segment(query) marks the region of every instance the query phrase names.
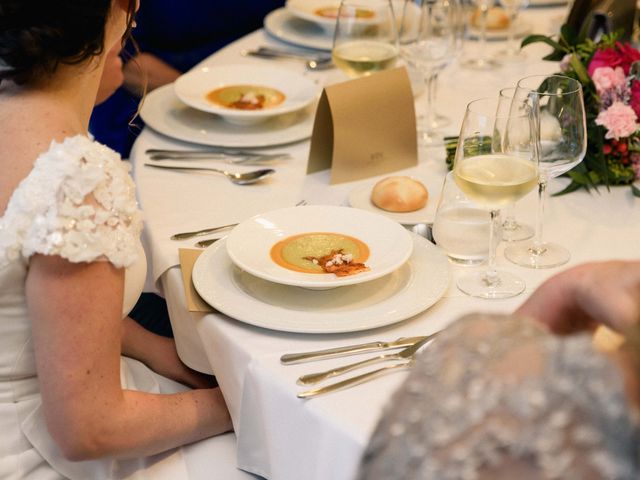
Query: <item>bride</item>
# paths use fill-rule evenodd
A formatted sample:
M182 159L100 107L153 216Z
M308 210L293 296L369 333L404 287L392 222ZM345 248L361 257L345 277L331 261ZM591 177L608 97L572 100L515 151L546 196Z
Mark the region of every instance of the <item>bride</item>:
M125 316L140 292L146 264L139 240L142 224L127 166L112 150L91 140L86 131L108 53L130 32L138 0L0 0L0 158L2 173L0 181L0 267L0 478L118 478L143 469L145 457L231 430L231 421L219 388L211 388L208 379L188 369L178 360L173 341L153 335Z

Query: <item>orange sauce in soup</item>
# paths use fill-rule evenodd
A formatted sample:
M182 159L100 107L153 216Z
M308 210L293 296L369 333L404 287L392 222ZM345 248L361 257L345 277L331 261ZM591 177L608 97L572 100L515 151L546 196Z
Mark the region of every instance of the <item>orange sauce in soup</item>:
M230 85L213 90L206 94L205 99L211 103L228 108L239 110L259 110L274 107L282 103L285 99L285 94L276 89L269 87L253 85Z
M314 13L319 16L325 18L336 19L338 16L338 7L322 7L315 10ZM368 19L373 18L375 14L373 11L363 8L357 8L355 12L355 18L364 19ZM354 17L350 14L345 16Z
M326 272L318 265L308 258L313 257L318 258L327 255L336 250L341 250L346 254L352 254L354 263L363 263L369 258L370 252L369 247L362 241L354 237L336 233L318 232L300 234L288 237L276 243L270 251L270 256L275 263L289 270L305 273L321 274Z

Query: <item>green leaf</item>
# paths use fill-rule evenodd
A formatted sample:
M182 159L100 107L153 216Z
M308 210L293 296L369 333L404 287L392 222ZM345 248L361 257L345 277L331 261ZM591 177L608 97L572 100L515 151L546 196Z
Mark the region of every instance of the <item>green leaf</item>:
M552 194L552 196L559 196L567 194L578 190L582 188L586 188L586 186L582 184L575 181L572 181L566 188L558 192Z
M568 50L554 40L547 36L538 34L534 34L528 36L523 39L521 43L521 47L524 47L528 45L533 43L537 43L541 42L546 44L557 50L568 52Z
M564 57L567 54L562 51L560 51L554 50L553 52L543 57L543 60L548 61L561 61Z
M560 30L561 34L561 38L565 41L567 45L572 46L576 46L579 42L577 34L572 26L567 24L563 24Z

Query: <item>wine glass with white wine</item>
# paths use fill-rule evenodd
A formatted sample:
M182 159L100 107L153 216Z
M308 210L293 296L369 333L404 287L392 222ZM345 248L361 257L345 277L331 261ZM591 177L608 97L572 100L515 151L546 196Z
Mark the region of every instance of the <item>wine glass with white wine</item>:
M349 76L353 78L367 76L379 71L389 69L395 65L399 51L397 26L391 0L342 0L338 12L334 37L332 55L334 64Z
M473 101L467 107L460 134L453 169L455 181L467 197L490 212L489 264L487 271L466 275L458 279L457 286L462 292L475 297L494 299L513 297L525 289L525 282L515 275L495 268L496 244L494 240L500 209L514 202L528 193L538 184L538 172L534 120L531 109L526 103L503 114L498 109L498 97Z

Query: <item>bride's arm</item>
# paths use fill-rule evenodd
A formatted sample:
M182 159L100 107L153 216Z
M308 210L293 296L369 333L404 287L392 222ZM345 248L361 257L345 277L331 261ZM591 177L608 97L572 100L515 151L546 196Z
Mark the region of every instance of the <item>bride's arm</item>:
M120 358L123 323L121 317L124 272L108 262L72 263L57 256L34 255L31 259L27 282L27 300L32 327L38 374L43 400L44 411L50 433L66 457L75 461L106 456L131 457L156 453L229 430L232 426L220 389L200 389L177 394L163 395L123 390L120 383Z

